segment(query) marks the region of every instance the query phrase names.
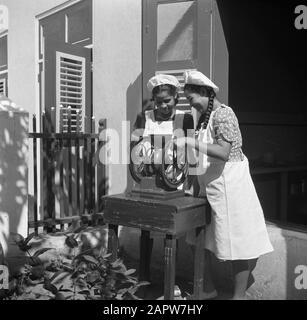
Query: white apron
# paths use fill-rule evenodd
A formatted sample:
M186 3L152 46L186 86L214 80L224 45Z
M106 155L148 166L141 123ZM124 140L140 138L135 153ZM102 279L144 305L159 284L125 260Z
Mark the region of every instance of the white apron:
M200 188L200 197L207 197L212 209L211 218L211 222L206 228L204 247L214 253L217 258L223 260L237 260L258 258L259 256L274 251L269 239L261 206L250 174L248 160L244 155L244 160L240 162L225 162L208 156L204 154L200 154L200 165L204 170L198 177ZM203 142L213 144L214 140L213 120L215 111L213 111L208 124L207 129L200 131L198 139ZM195 232L190 232L187 236L187 242L191 244L195 244Z
M173 136L174 132L174 122L173 120L161 121L156 121L155 119L154 110L150 110L145 112L145 119L146 119L144 132L143 134L144 138L145 136L154 135L169 135ZM184 114L184 111L179 110L175 110L175 115ZM182 128L180 129L183 129L183 124L182 122Z

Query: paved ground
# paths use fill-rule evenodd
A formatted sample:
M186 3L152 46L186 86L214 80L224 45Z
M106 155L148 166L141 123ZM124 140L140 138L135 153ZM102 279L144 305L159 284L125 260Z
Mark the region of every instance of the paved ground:
M164 281L163 277L163 273L162 273L158 271L154 271L156 272L152 272L151 283L151 285L144 287L143 291L142 292L141 291L139 296L143 299L148 300L155 300L159 298L163 297L163 285ZM180 288L182 295L183 298L187 298L192 294L193 290L193 283L184 279L177 278L176 280L176 284ZM232 296L230 292L229 293L225 292L219 292L218 296L213 300L229 300Z
M159 298L163 297L163 291L164 277L163 270L155 269L151 268L151 274L150 285L146 286L139 290L137 294L139 297L145 300L155 300ZM189 280L181 278L176 278L175 284L180 288L183 298L188 297L193 293L193 285L192 280ZM122 253L122 258L127 268L133 268L138 269L138 261L132 259L124 253ZM217 297L213 300L229 300L232 296L231 292L219 292Z

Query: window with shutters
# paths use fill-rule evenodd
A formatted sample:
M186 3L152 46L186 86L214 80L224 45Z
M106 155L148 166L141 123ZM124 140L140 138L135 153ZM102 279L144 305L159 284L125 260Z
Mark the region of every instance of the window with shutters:
M0 79L0 95L5 95L6 97L6 79Z
M85 59L82 57L66 54L61 52L57 52L57 63L56 67L57 73L56 89L57 95L57 109L56 107L57 115L57 132L68 132L69 126L71 132L83 132L84 128L85 102Z

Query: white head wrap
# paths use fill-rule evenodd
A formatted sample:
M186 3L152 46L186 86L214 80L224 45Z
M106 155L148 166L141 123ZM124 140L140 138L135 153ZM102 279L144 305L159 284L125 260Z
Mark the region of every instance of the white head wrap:
M184 80L185 84L187 84L203 86L211 87L214 91L216 94L219 90L219 88L207 77L204 74L200 72L195 70L190 70L192 71L186 71L184 74Z
M158 74L150 79L148 82L147 87L150 92L152 92L155 87L166 84L171 85L177 88L177 91L180 87L180 84L178 80L175 76L164 74Z

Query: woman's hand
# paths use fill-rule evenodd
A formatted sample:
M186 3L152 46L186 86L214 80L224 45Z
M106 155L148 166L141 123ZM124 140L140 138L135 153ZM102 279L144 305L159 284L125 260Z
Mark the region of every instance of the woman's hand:
M193 138L189 137L185 137L176 139L175 142L178 148L182 148L186 146L188 149L191 148L196 150L202 153L212 157L217 158L226 162L229 158L229 156L231 149L231 144L227 142L220 140L218 140L218 142L214 144L209 144L201 142Z

